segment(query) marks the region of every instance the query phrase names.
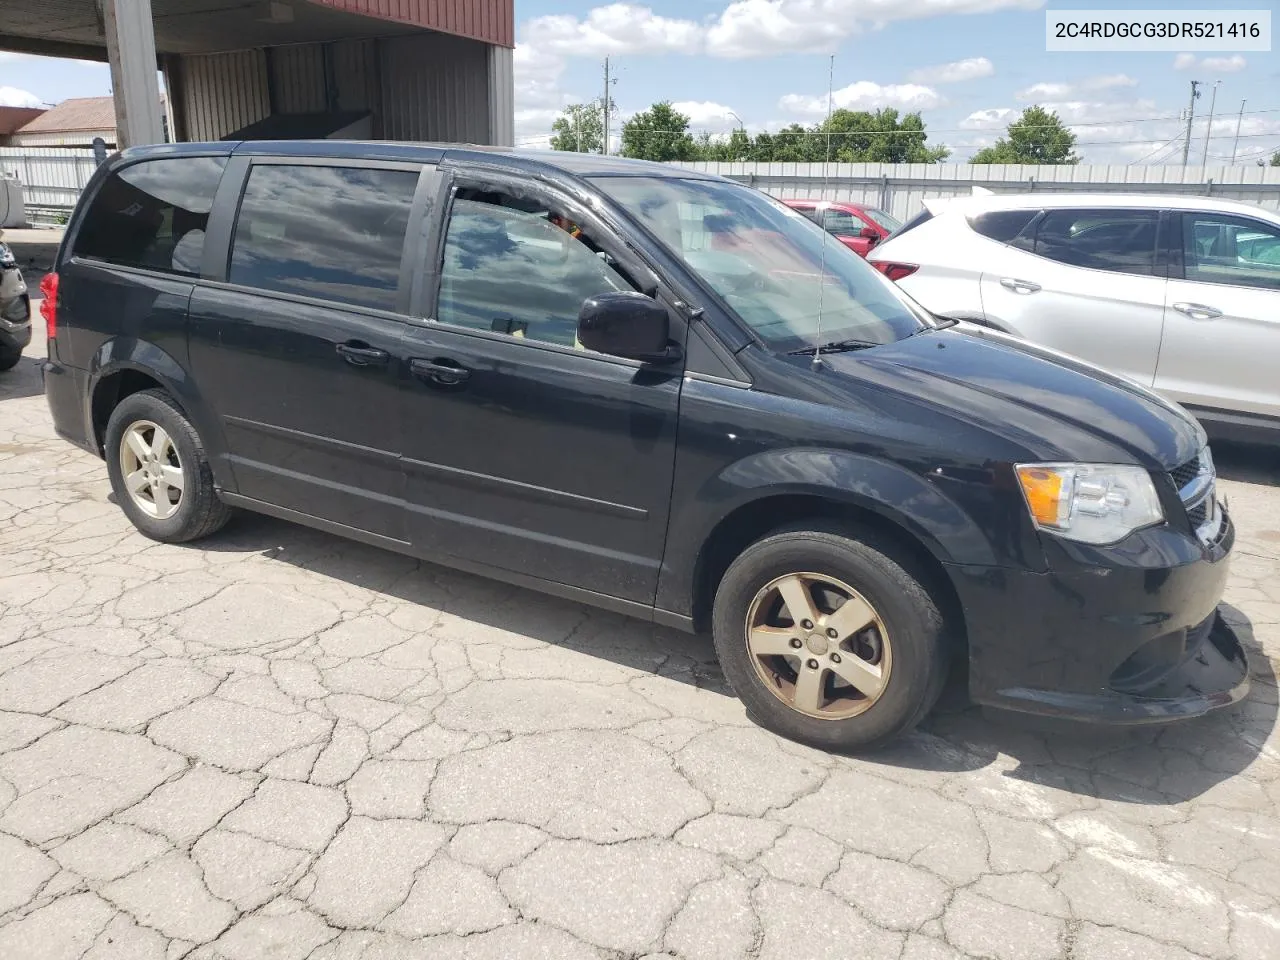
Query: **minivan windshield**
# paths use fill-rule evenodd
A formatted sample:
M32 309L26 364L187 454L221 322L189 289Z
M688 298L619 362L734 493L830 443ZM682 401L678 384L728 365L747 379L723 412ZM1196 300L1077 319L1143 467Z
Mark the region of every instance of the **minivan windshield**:
M856 342L867 347L891 343L927 328L924 322L868 263L796 211L754 189L723 181L668 178L598 176L592 182L644 224L696 273L759 337L780 353L831 344Z

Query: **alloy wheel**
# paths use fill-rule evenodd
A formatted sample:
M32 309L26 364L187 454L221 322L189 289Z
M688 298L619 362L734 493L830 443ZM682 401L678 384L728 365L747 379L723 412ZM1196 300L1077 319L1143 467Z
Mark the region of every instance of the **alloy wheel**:
M841 720L863 713L877 701L886 687L892 666L891 646L886 625L867 599L843 581L827 575L803 571L778 577L760 589L749 606L745 626L746 644L759 679L777 698L799 712L818 719Z
M172 517L181 504L184 486L183 469L173 440L162 427L152 421L140 420L131 423L122 435L119 453L121 472L126 490L134 504L148 516L162 520Z

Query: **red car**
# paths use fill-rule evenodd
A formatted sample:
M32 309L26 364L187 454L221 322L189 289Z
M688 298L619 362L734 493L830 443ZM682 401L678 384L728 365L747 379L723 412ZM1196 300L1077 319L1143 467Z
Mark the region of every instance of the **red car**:
M822 226L843 244L864 257L875 246L901 225L900 221L880 209L848 202L794 199L783 199L782 202Z

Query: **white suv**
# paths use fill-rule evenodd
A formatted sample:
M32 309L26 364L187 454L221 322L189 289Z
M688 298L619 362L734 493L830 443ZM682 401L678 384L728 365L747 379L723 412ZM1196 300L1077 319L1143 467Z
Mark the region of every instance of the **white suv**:
M1080 357L1154 388L1196 413L1213 435L1243 439L1280 436L1280 216L1249 204L1205 198L1103 194L1026 194L925 201L925 209L871 252L868 259L930 311L1022 337Z

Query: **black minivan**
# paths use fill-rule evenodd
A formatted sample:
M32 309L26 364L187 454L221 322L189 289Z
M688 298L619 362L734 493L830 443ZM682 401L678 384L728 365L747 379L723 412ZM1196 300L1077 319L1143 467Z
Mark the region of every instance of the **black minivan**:
M1249 671L1238 639L1218 611L1234 537L1203 430L1177 406L1085 363L1008 337L977 338L931 315L802 215L744 185L679 169L597 156L428 145L328 142L182 144L127 150L99 168L69 225L43 307L50 334L45 388L58 433L105 460L118 504L143 534L170 543L211 535L240 507L679 628L711 631L725 673L754 719L785 736L826 748L868 747L909 729L932 708L952 660L966 658L972 699L995 707L1104 721L1139 722L1197 715L1245 696Z

